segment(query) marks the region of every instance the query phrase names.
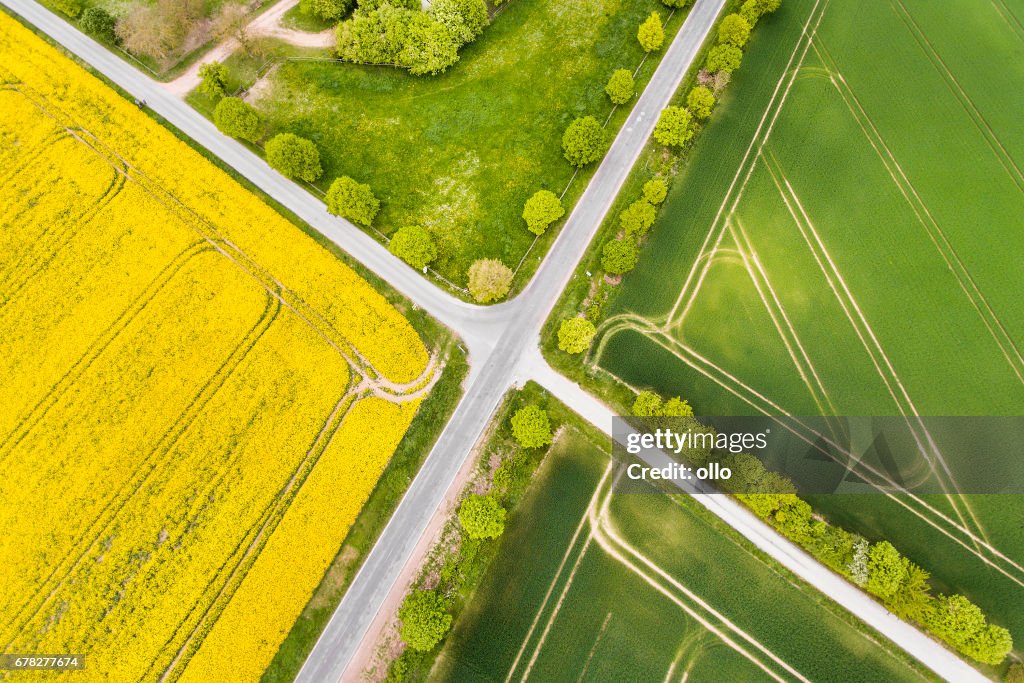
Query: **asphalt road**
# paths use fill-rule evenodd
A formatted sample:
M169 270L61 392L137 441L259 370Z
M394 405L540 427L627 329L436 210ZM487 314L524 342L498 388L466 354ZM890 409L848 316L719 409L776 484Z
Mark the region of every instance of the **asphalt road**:
M414 549L432 515L509 387L532 378L599 428L611 433L611 411L570 381L552 371L538 352L540 329L569 280L653 130L658 114L669 102L724 5L726 0L698 0L529 286L514 300L486 308L459 301L432 284L355 226L326 212L324 205L299 186L270 169L264 161L241 144L221 134L208 120L157 83L32 0L0 0L3 4L55 40L212 153L331 240L412 301L458 333L469 349L471 368L464 397L347 592L298 676L300 683L332 683L340 679L355 650ZM986 680L955 655L913 627L893 617L876 602L822 566L729 498L719 495L697 495L698 501L805 581L817 587L949 681Z

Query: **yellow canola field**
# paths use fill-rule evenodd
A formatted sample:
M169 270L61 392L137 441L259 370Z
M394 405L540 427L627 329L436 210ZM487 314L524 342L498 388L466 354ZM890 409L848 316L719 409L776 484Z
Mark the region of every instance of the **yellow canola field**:
M257 681L311 596L416 413L429 361L426 349L409 322L363 279L193 150L6 15L0 13L0 373L0 640L4 652L84 652L88 666L75 680Z

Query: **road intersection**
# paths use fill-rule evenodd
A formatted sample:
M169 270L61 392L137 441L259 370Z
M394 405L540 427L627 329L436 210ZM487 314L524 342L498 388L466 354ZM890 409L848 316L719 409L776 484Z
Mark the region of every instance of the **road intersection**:
M298 676L300 683L333 683L341 678L366 631L397 580L429 522L507 390L527 380L535 380L565 404L610 435L613 411L547 365L539 350L541 328L573 274L649 138L661 109L667 106L715 24L726 0L698 0L665 55L530 284L515 299L487 308L463 302L432 284L360 229L331 214L303 188L281 176L242 144L225 136L183 100L32 0L0 0L3 4L135 98L143 100L156 113L341 248L413 302L460 335L469 352L470 368L463 397L392 517L363 564ZM944 678L959 681L985 680L977 671L929 636L886 611L880 604L792 544L728 496L703 494L682 480L676 484L775 560L860 618Z

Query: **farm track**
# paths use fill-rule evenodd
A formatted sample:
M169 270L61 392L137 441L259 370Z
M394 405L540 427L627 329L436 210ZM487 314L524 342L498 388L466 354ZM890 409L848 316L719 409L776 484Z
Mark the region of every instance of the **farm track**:
M62 561L56 565L40 587L39 592L22 606L4 628L0 641L10 648L11 640L26 627L54 596L100 541L103 533L124 508L161 469L178 441L188 429L277 318L280 308L269 296L262 314L206 383L201 387L195 397L175 419L154 446L148 455L141 460L134 476L126 481L107 502L92 521L86 525L82 535ZM15 624L28 609L29 615ZM13 632L8 629L14 624Z

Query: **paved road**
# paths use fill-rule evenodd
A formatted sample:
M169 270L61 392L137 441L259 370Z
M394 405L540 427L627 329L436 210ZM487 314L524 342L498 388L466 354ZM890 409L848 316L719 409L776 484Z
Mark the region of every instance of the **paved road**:
M572 275L654 127L658 113L668 103L724 5L726 0L698 0L528 288L514 300L492 307L477 307L454 298L430 283L354 225L331 215L302 188L282 177L241 144L220 134L215 127L181 100L32 0L0 0L3 4L39 28L136 98L144 99L152 109L331 240L412 301L461 335L469 350L471 369L465 395L350 587L300 673L301 683L332 683L339 680L371 621L395 582L435 510L511 384L534 378L561 400L603 430L610 432L612 412L577 386L552 370L538 352L540 329ZM956 656L909 625L895 619L871 599L814 561L725 496L696 496L700 502L797 575L817 587L950 681L985 680Z

